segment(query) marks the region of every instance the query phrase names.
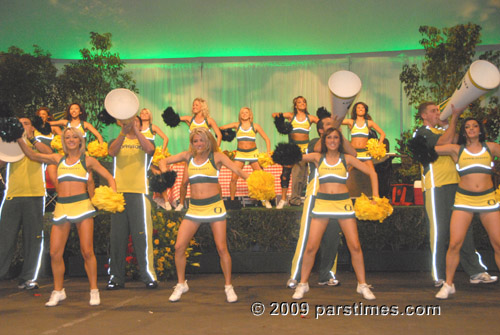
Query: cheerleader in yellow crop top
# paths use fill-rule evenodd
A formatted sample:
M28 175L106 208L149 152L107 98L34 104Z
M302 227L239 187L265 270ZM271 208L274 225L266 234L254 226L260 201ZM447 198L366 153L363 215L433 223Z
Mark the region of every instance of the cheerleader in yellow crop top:
M77 103L73 103L68 106L66 112L65 119L60 120L56 121L50 121L51 126L58 126L70 128L71 127L79 130L85 139L86 137L86 131L90 131L101 144L103 143L103 139L100 133L89 123L85 121L87 116L85 111L81 105Z
M50 238L50 248L52 271L54 278L54 290L45 306L52 307L67 297L63 287L65 267L63 257L64 250L71 227L71 223L75 223L79 234L81 250L90 285L90 305L97 305L101 303L97 286L97 270L96 261L93 249L93 221L94 209L88 198L86 182L90 171L95 171L105 179L110 187L116 191L115 181L111 175L95 158L84 156L85 150L85 141L80 131L75 128L66 128L62 135L62 140L65 156L56 153L50 154L37 153L30 149L22 140L18 140L19 145L29 159L43 163L57 165L58 181L57 190L58 196Z
M346 119L341 123L344 125L348 125L351 131L351 143L358 153L357 158L365 162L373 168L373 162L371 162L371 157L366 148L369 137L370 129L373 129L380 134L379 143L383 143L385 137L385 133L372 119L368 112L368 106L362 102L358 102L353 106L352 111L351 119Z
M464 238L473 218L474 212L479 213L479 217L489 237L494 250L497 266L500 266L500 214L498 202L496 198L492 178L492 161L494 157L500 157L500 145L492 142L485 142L486 137L483 124L474 118L467 118L463 123L459 131L458 144L450 144L434 147L439 155L449 155L456 163L460 178L450 223L450 241L446 259L446 281L435 297L439 299L447 299L449 295L455 293L455 288L453 283L454 275L460 259L460 251Z
M347 169L351 166L370 176L374 196L378 198L378 182L376 172L364 164L353 156L343 153L343 135L337 128L327 129L321 139L321 153L311 153L303 156L303 161L316 164L319 181L319 185L310 226L307 244L302 262L301 279L293 295L293 299L302 299L305 293L309 291L308 281L310 273L314 264L314 260L329 219L334 218L338 219L341 228L346 239L347 245L350 251L352 264L358 281L357 292L363 295L364 299L373 300L375 297L366 283L363 256L359 240L352 202L349 196L346 181L348 174Z
M234 122L220 127L221 130L228 129L236 129L237 147L236 153L234 161L235 165L242 169L246 162L248 161L253 170L261 170L258 160L259 152L255 143L257 134L260 134L266 143L267 154L271 152L270 141L267 135L259 124L253 122L253 113L251 109L247 107L242 107L239 112L239 122ZM235 198L238 175L233 172L230 185L230 195L232 201ZM271 205L268 200L265 203L266 207L270 207Z
M190 241L198 229L200 222L209 222L213 233L216 246L220 257L221 265L225 280L225 289L227 301L232 303L238 300L231 283L231 258L227 248L225 209L220 194L218 180L218 171L223 165L246 180L248 175L244 172L225 155L216 151L217 145L215 139L207 128L195 128L190 135L190 150L171 156L160 161L159 166L162 172L167 172L167 165L179 162L186 162L191 186L191 200L190 207L180 226L175 247L175 260L178 282L169 300L173 302L179 300L182 294L187 292L189 288L185 279L186 256L185 251Z
M309 141L309 131L312 123L316 123L319 121L318 117L309 114L307 110L307 100L302 96L298 96L293 99L293 113L283 113L283 117L287 119L291 123L293 128L291 133L289 135L289 142L297 144L303 153L307 153L307 148ZM290 166L284 166L280 177L282 190L282 197L279 204L278 203L277 208L282 208L287 202L287 194L289 186L290 174L292 174L292 192L289 204L297 206L301 205L301 198L302 192L306 185L307 179L307 167L305 163L301 162L292 167ZM275 117L280 113L273 113L272 116Z

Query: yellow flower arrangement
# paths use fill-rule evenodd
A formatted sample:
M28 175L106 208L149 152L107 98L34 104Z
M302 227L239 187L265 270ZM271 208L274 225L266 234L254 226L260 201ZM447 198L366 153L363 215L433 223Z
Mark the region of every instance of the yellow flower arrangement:
M95 189L95 193L91 200L93 205L99 209L113 213L120 212L124 211L125 201L122 193L118 193L114 191L108 186L101 186Z
M382 143L379 143L378 139L372 139L368 140L367 145L366 147L370 155L371 156L375 159L379 159L383 158L386 154L387 153L386 149L386 145Z
M51 142L51 148L57 151L59 154L64 155L64 153L61 139L61 135L55 135Z
M101 145L98 140L94 140L88 144L87 150L89 155L98 158L103 158L107 156L108 154L108 143L104 142Z
M271 156L272 152L271 154L265 153L260 153L258 156L258 162L261 167L264 168L275 164Z
M253 171L247 181L249 196L258 200L270 200L276 197L274 186L274 177L271 173L261 170Z
M384 222L382 221L393 213L393 208L389 202L388 198L379 198L375 197L371 201L366 195L362 193L360 197L356 201L354 207L355 212L356 216L359 220L364 220ZM375 204L372 202L375 201Z

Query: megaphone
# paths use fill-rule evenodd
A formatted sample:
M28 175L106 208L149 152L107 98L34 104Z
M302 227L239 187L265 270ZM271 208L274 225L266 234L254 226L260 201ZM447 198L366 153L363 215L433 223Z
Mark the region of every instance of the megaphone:
M104 103L106 109L109 114L118 120L127 120L133 117L137 114L139 107L139 101L135 93L130 90L123 88L119 88L111 91L107 94Z
M0 141L0 160L6 162L11 163L16 162L22 159L25 155L21 148L17 142L4 142L1 138Z
M449 99L441 104L444 108L441 113L440 118L441 120L445 120L452 114L451 105L453 104L456 109L460 109L464 108L469 104L483 95L497 88L500 84L500 73L497 67L493 64L484 60L477 60L472 63L464 77L450 99Z
M354 100L361 90L362 84L360 78L355 73L344 70L335 72L331 75L328 81L328 86L333 95L333 114L337 115L339 118L343 118L351 106Z

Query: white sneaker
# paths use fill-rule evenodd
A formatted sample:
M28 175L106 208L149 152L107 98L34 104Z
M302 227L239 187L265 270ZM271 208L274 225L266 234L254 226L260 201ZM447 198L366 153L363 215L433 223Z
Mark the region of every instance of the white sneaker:
M296 288L294 293L292 297L294 299L301 299L305 296L303 295L309 291L309 287L308 283L299 283Z
M498 277L489 275L487 272L483 272L470 277L470 283L473 284L486 284L493 283L497 281L498 281Z
M179 204L175 209L175 211L182 211L184 207L183 204Z
M53 290L50 297L49 301L44 305L47 307L53 307L58 305L61 301L65 300L67 296L66 295L64 287L61 291L59 291Z
M439 279L435 281L434 282L434 286L438 288L442 286L445 281L443 279Z
M271 203L267 200L263 200L262 203L267 209L272 209L272 207Z
M99 290L97 289L94 289L90 290L90 298L89 305L93 306L97 306L100 305L100 297Z
M455 294L456 292L454 284L450 285L452 286L449 285L445 282L439 291L435 296L438 299L448 299L449 295L451 294Z
M296 280L292 278L290 278L287 282L286 286L289 288L294 289L297 287L297 280Z
M276 207L276 209L281 209L285 206L287 202L285 200L281 199Z
M172 208L171 204L167 201L165 201L163 208L168 211L172 210Z
M372 286L365 283L361 284L358 283L357 288L357 293L362 294L363 298L367 300L375 300L376 298L374 294L373 294L371 290Z
M174 290L169 299L170 302L175 302L179 301L183 293L185 293L189 291L189 288L186 280L184 283L178 283L175 287L174 285Z
M227 302L232 303L237 302L238 298L236 294L232 285L225 285L225 291L227 299Z

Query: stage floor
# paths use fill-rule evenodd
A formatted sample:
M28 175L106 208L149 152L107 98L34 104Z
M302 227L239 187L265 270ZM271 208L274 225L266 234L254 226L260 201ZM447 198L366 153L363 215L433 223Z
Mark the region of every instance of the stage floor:
M500 325L500 284L469 285L465 273L458 273L456 284L457 292L450 300L440 301L434 298L437 289L432 286L429 273L367 273L368 282L373 285L377 300L370 302L362 299L355 291L355 278L353 272L340 272L341 287L321 287L316 284L317 275L313 273L311 289L304 300L295 301L291 298L293 290L285 288L287 274L235 274L232 280L240 301L232 304L225 303L222 274L191 275L187 278L191 289L176 303L167 302L175 281L161 282L157 290L147 290L141 282L128 282L125 289L117 291L105 291L106 278L99 278L102 305L95 307L88 306L88 284L85 278L70 278L64 282L68 297L61 305L53 308L43 307L52 289L50 278L42 279L39 291L19 291L15 281L0 281L0 334L228 334L324 334L329 333L352 334L464 334L497 333ZM354 305L377 305L382 313L382 306L398 306L400 314L407 305L420 306L440 306L440 315L418 316L414 315L382 316L354 315L354 309L350 308L353 315L315 317L315 307L331 305ZM253 302L262 302L266 310L262 316L254 316L250 310ZM284 303L276 315L271 315L273 311L273 302ZM303 318L299 315L307 306L310 311ZM288 310L288 316L279 315ZM293 317L290 313L299 314Z

